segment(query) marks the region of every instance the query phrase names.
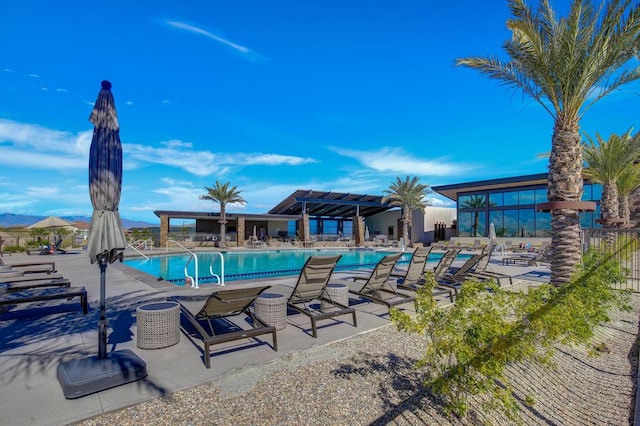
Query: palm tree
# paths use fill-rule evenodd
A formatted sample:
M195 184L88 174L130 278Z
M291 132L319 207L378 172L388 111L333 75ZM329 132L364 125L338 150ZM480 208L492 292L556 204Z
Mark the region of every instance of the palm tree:
M583 148L583 154L587 167L584 171L584 175L592 181L603 185L601 201L601 212L602 218L619 218L619 204L618 181L628 168L640 155L640 144L637 144L631 136L631 130L621 136L611 134L606 142L597 132L595 141L587 135Z
M617 181L617 188L619 200L619 214L621 218L625 219L625 223L629 224L631 219L630 214L629 198L631 194L639 188L640 188L640 165L635 163L627 165L627 166Z
M382 203L388 203L388 205L402 208L403 238L407 247L410 244L409 227L412 221L412 212L417 209L423 209L429 205L426 195L432 192L427 185L419 183L419 177L410 178L408 175L404 181L399 176L394 183L393 181L388 190L383 191L386 195L382 198Z
M554 124L549 165L548 201L580 201L583 189L580 120L589 107L624 84L640 79L640 68L631 61L638 53L638 37L640 33L640 6L631 0L605 0L596 8L592 0L573 0L568 16L559 20L547 0L540 0L538 7L533 10L522 0L508 0L513 17L506 22L512 33L512 38L504 43L504 50L511 60L505 61L497 57L470 57L458 59L456 64L472 68L515 89L519 89L539 103L553 118ZM551 268L551 280L556 286L567 283L581 257L579 217L577 210L570 208L552 210L552 245L554 253Z
M226 204L233 203L245 204L246 202L240 195L241 191L237 189L237 186L230 187L230 181L223 184L216 180L214 187L205 187L207 194L200 195L199 199L212 201L218 203L220 206L220 236L219 247L225 247L226 243L225 235L226 221Z

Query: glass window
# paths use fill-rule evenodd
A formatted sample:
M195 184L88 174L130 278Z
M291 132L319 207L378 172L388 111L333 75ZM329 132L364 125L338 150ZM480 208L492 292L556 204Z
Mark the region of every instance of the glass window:
M535 237L547 237L551 236L551 214L548 212L535 212Z
M329 220L325 219L324 221L323 219L323 234L336 234L337 236L338 230L338 224L337 220Z
M504 195L504 205L507 206L513 206L518 205L518 192L516 191L511 191L509 192L505 192Z
M547 194L547 188L541 188L535 190L535 203L539 204L540 203L544 203L548 201Z
M581 199L583 201L588 201L593 199L592 196L592 185L590 184L584 184L583 187L583 193Z
M519 191L519 205L529 205L534 204L534 190L521 190L523 191Z
M504 210L504 221L505 237L517 237L519 229L518 226L518 210Z
M535 213L534 209L520 209L519 212L519 237L530 237L534 236L535 230Z
M297 225L297 221L294 221L292 220L288 222L287 230L289 237L294 238L297 234L296 235L297 228L296 223Z
M592 196L591 200L596 201L600 201L602 197L602 185L600 184L593 184L592 187Z
M579 213L580 221L580 225L582 229L594 228L593 227L593 212L581 212Z
M504 214L503 211L489 211L489 223L493 223L495 228L497 238L498 237L505 237L505 231L503 222L504 218Z
M473 213L469 212L463 212L458 214L458 236L471 236L472 232L471 228L473 219Z
M354 222L345 220L344 222L343 220L343 235L344 237L348 237L352 236L353 230L353 223Z
M481 208L486 207L486 194L476 194L474 195L466 195L458 197L458 206L460 209L477 208Z
M476 211L472 213L473 221L471 228L471 236L475 237L480 236L487 236L488 231L486 228L486 211Z
M316 219L310 219L309 221L309 225L310 235L317 235L318 231L318 220Z
M493 194L489 194L489 205L490 207L499 206L503 206L504 204L503 193L491 193Z

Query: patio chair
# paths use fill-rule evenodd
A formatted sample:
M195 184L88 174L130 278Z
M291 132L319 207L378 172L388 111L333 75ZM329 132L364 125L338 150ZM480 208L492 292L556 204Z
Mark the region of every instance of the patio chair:
M537 266L539 262L550 263L549 257L551 254L551 246L547 245L535 255L525 255L505 257L503 259L503 264L505 265L516 264L517 262L521 262L525 263L529 266Z
M361 276L356 276L345 278L345 280L363 284L355 290L350 288L349 292L372 302L390 307L414 301L416 297L401 293L394 289L388 281L395 265L398 260L402 255L402 253L396 253L398 254L388 255L381 259L371 273L369 277Z
M310 318L312 327L312 336L317 339L317 321L343 315L352 314L353 326L357 327L356 313L355 309L347 306L332 299L330 294L325 290L333 271L342 255L336 256L312 256L308 258L303 267L293 291L287 302L287 306L300 313ZM320 310L312 308L310 304L313 301L328 304L327 308Z
M202 305L202 298L185 297L177 296L169 297L168 300L177 302L180 306L181 313L202 338L204 346L204 360L206 368L210 368L211 346L216 344L248 338L271 333L273 341L272 349L277 352L277 339L275 326L270 326L258 317L250 308L259 295L271 286L247 288L214 291ZM233 325L234 330L216 334L212 321L225 319ZM231 322L230 317L250 317L253 329L246 329L235 322ZM207 322L210 332L206 330L201 322Z
M479 255L474 255L465 261L462 266L452 273L447 271L439 278L437 278L438 285L443 286L452 290L457 294L462 284L469 278L468 274L477 266L480 260L489 256L486 254L477 254Z
M56 272L55 262L25 262L6 264L0 257L0 266L9 266L13 269L23 270L25 274L36 273L49 273Z
M16 305L18 304L59 299L64 299L71 300L76 297L80 297L80 302L83 314L87 314L88 310L87 292L84 287L62 287L58 288L35 288L12 292L0 295L0 306Z
M53 279L51 280L38 280L22 282L17 282L5 284L8 286L7 291L11 293L28 289L38 288L55 287L63 287L70 288L70 281L67 279Z
M33 273L22 276L2 278L0 273L0 283L4 283L6 284L11 283L24 282L49 280L60 279L64 278L62 274L56 273Z
M424 272L429 255L433 247L419 247L414 252L408 267L404 274L396 273L391 273L390 278L397 280L397 287L407 290L416 291L425 283ZM447 294L452 303L453 301L453 292L448 289L441 289L435 288L432 294L437 295Z
M500 286L500 281L504 279L508 280L510 285L513 284L512 277L509 275L493 271L487 270L490 260L492 254L495 246L490 246L487 252L487 256L481 259L473 270L467 273L467 278L471 279L482 280L487 280L494 279Z

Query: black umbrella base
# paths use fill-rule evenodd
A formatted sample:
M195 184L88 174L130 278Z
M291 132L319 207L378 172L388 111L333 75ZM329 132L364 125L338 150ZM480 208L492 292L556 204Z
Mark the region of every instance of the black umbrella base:
M57 378L61 385L65 398L74 399L142 379L147 376L146 363L132 351L128 349L108 353L106 359L98 359L98 355L59 363L57 370Z

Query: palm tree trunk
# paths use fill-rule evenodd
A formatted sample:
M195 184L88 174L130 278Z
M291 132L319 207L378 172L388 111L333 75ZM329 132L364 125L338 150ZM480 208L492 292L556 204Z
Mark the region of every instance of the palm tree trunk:
M410 242L409 239L409 225L411 221L411 218L409 213L403 213L403 231L404 247L408 247Z
M219 247L223 248L226 247L226 238L225 234L226 228L226 207L224 203L220 203L220 211L221 215L220 226L220 236Z
M630 211L629 196L624 196L619 198L619 213L620 217L624 219L625 223L629 224L630 222Z
M617 187L615 182L609 182L603 185L601 201L601 214L602 218L619 218L619 207L618 192Z
M549 201L580 201L583 189L581 141L577 120L563 120L558 118L555 123L552 141L552 149L549 166L548 197ZM558 286L568 283L581 257L580 229L578 211L571 209L559 209L551 212L552 242L551 283Z

